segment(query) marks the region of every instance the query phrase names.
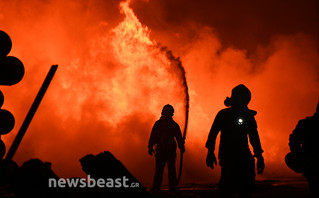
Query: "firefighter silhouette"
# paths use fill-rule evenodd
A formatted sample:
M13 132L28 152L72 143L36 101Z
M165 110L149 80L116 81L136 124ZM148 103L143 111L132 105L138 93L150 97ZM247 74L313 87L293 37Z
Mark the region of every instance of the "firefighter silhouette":
M264 160L262 155L263 151L261 145L257 129L257 124L254 117L257 113L256 111L250 110L247 106L251 99L251 93L247 87L241 84L233 88L231 98L227 97L224 102L227 107L229 107L218 112L212 125L206 144L208 151L206 160L206 164L213 169L217 161L214 152L216 138L219 132L221 132L218 158L221 167L220 188L221 197L231 197L238 193L239 197L251 197L251 194L255 186L255 164L254 155L257 159L257 166L258 174L262 174L264 169ZM254 156L252 154L249 148L248 139L249 135L249 140L253 148Z
M316 111L314 115L299 121L296 127L290 136L289 141L289 145L291 152L287 154L285 160L287 165L296 172L301 173L308 181L310 189L314 197L319 197L319 143L318 145L319 137L319 102L318 102Z
M156 165L154 179L153 187L153 191L156 192L160 191L161 186L163 177L163 172L167 162L169 185L169 190L173 191L177 190L176 173L175 163L176 157L176 153L177 143L179 148L183 152L185 151L184 142L179 125L174 121L172 117L174 113L174 108L168 104L163 107L160 119L156 121L152 129L149 141L148 147L148 151L151 156L154 152L155 156ZM154 150L153 147L156 146L155 152Z

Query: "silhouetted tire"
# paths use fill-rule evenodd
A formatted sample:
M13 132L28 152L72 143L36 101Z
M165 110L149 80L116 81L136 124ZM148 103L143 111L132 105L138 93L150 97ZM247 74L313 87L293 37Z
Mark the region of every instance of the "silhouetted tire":
M288 153L285 157L285 161L288 167L294 171L298 173L303 173L304 167L304 162L303 158L301 154L298 154L290 152L291 153Z
M0 141L0 157L2 160L5 154L6 150L6 148L4 143L1 139Z

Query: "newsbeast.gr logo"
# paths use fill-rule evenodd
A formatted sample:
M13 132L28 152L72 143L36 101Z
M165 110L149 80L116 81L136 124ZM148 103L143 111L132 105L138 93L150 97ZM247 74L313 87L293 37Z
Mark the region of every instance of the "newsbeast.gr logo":
M91 178L89 174L86 178L58 178L60 179L53 178L49 178L48 181L48 187L51 188L88 188L93 188L97 187L102 188L136 188L140 187L138 182L133 182L129 183L129 179L125 176L121 178L114 178L116 179L110 178L101 178L97 179Z

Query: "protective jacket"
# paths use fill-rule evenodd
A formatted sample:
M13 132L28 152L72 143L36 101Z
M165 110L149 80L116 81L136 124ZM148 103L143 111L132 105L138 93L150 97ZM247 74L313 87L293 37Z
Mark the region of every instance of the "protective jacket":
M205 146L209 149L215 150L215 144L217 135L221 130L219 151L218 158L222 160L244 156L251 155L248 143L248 137L253 148L255 156L260 156L263 152L258 134L256 121L254 117L256 115L256 111L250 110L247 108L236 109L236 108L231 107L221 110L216 116L212 126Z
M184 147L184 142L179 125L170 117L163 116L157 121L156 121L152 129L149 141L148 148L152 149L155 144L156 146L156 150L157 152L161 150L163 151L166 150L172 152L170 151L176 150L177 145L176 144L176 140L178 145L178 147L181 149L185 148Z

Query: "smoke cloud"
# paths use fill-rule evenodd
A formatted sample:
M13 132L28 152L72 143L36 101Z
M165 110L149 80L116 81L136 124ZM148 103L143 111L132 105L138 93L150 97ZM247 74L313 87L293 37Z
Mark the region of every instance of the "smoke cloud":
M83 175L78 160L88 153L96 153L105 150L110 150L139 177L143 178L145 174L149 176L153 169L147 161L153 160L147 156L147 141L152 125L160 115L161 109L166 103L172 104L176 110L175 119L187 128L188 108L188 91L184 70L179 59L174 57L171 52L161 47L154 41L150 39L148 29L140 23L125 1L117 8L124 16L116 26L109 28L105 28L107 21L96 22L92 24L81 24L86 32L81 32L80 43L64 43L60 39L69 42L69 24L65 24L63 15L60 11L50 18L45 17L51 24L60 24L62 34L57 36L57 44L42 42L51 47L49 54L53 58L43 57L55 62L56 57L61 63L58 72L41 107L21 145L15 158L20 163L30 158L38 158L53 162L53 169L61 176L67 177ZM27 87L32 84L35 94L37 87L41 82L41 75L45 76L45 66L42 71L32 75L33 79L23 79L24 87L20 87L18 94L32 92ZM6 99L12 97L5 107L13 111L18 100L13 101L13 97L18 93L8 86L5 90ZM84 9L89 13L97 6L79 5L73 2L70 8L79 16ZM13 141L14 132L4 138L7 146ZM28 69L29 64L39 64L38 60L34 63L32 59L28 57L25 64ZM45 31L40 26L47 23L35 21L34 25L40 30ZM53 2L48 8L48 12L55 10ZM100 25L102 29L95 32L86 29L94 29ZM55 38L56 27L55 31L45 32ZM13 112L19 121L19 115L24 111ZM24 62L24 53L16 55ZM43 60L42 64L50 66L47 60ZM39 69L41 65L35 65L34 69ZM23 110L27 113L27 104ZM64 54L58 52L62 48ZM31 93L28 100L32 101ZM149 166L150 172L145 172ZM77 6L82 7L79 11ZM23 119L16 124L22 123Z
M249 107L258 112L256 118L263 148L266 166L264 175L256 178L297 176L285 166L283 159L288 150L288 137L299 120L314 113L319 97L319 54L317 36L317 12L313 1L293 1L288 5L263 0L259 6L252 2L230 3L201 1L192 3L185 1L134 1L130 4L135 13L125 10L120 11L119 5L120 1L89 0L85 1L32 1L27 2L13 1L0 1L0 29L8 33L13 41L13 46L10 55L16 56L24 63L26 71L23 80L15 86L0 88L4 95L5 99L3 108L12 112L16 119L16 126L12 132L2 137L8 149L22 123L50 66L54 64L60 64L58 70L14 158L19 165L32 157L52 162L53 171L62 177L85 176L78 160L89 152L95 154L108 149L147 187L151 184L155 166L154 159L147 154L147 143L152 126L159 117L162 107L168 103L172 104L176 111L174 118L181 126L185 126L185 80L181 80L184 74L187 79L190 100L189 117L183 173L181 183L198 182L217 182L219 177L219 168L212 172L205 164L206 150L204 146L213 120L218 111L224 107L223 100L231 94L231 89L242 82L252 91L252 99ZM135 14L138 16L130 22L126 16ZM180 69L182 61L185 71ZM169 47L161 50L161 45ZM132 21L135 26L128 26Z

